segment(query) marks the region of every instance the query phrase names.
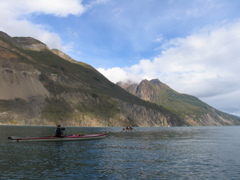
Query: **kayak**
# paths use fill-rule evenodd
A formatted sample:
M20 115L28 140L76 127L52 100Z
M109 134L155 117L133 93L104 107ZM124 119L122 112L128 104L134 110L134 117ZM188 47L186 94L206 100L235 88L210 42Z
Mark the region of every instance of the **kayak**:
M52 137L54 136L48 137L25 137L27 138L13 136L7 137L13 142L24 142L41 141L74 141L89 140L100 139L106 137L106 133L104 133L102 134L83 135L74 135L59 137Z
M123 128L123 130L134 130L134 128L130 129Z

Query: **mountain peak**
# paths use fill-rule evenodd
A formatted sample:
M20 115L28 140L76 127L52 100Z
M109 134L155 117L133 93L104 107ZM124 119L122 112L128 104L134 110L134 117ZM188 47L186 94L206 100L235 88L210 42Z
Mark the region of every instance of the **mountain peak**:
M124 126L128 125L137 126L178 126L201 125L232 125L239 124L239 121L215 110L195 97L178 93L156 79L150 81L144 80L139 84L135 84L131 82L125 83L127 91L112 83L91 66L81 62L77 63L73 63L69 61L70 57L56 49L55 54L47 48L45 44L33 38L25 37L17 37L13 38L2 32L0 32L0 101L0 124L49 125L54 125L59 123L72 126Z
M11 38L11 36L10 36L6 33L2 31L0 31L0 38L3 39L10 40Z
M38 40L35 39L31 37L13 37L13 39L17 42L19 46L26 50L41 51L47 49L48 49L47 45Z
M21 48L26 49L24 50L41 51L47 49L48 49L47 45L40 41L34 38L30 37L12 37L7 34L7 33L0 31L0 38L11 43L12 44Z
M158 79L154 79L150 80L151 83L157 85L164 84Z

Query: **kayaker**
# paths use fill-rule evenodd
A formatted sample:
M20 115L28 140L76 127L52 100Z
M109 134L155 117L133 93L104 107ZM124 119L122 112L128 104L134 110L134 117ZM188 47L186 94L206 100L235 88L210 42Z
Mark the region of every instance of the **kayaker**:
M63 137L64 135L63 134L63 130L64 132L65 128L61 128L61 127L60 123L59 126L58 124L54 134L55 137Z

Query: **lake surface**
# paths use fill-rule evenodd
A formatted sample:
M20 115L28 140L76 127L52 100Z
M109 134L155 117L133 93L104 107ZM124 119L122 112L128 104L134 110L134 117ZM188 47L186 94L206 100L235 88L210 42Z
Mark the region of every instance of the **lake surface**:
M66 134L82 133L89 134L107 132L108 134L106 138L98 140L84 141L58 142L26 142L14 143L7 139L8 136L27 136L32 137L52 135L56 127L9 126L0 126L0 180L15 179L84 179L145 179L149 180L164 179L213 179L240 180L240 126L224 127L182 127L136 128L132 131L122 130L122 128L93 128L67 127Z

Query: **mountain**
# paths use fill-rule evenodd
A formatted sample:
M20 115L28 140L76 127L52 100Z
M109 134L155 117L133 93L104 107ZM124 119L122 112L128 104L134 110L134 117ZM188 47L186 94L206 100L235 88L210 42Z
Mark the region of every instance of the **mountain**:
M129 82L123 83L124 82L119 82L116 84L123 88L132 94L146 101L152 102L158 105L160 105L172 112L176 113L184 119L184 123L198 126L211 125L222 125L239 124L239 120L235 117L217 110L193 96L179 93L175 91L168 86L157 79L149 80L144 80L138 84L133 83Z
M59 50L51 50L43 43L31 37L11 37L4 32L0 32L0 124L33 125L55 125L60 123L65 126L125 126L129 125L134 126L182 126L186 125L178 115L161 106L142 100L133 95L111 82L91 66L85 63L76 61Z
M111 82L91 66L83 62L76 61L64 53L56 49L51 50L43 43L31 37L12 37L4 32L0 32L0 124L29 125L52 125L61 124L65 126L130 126L180 126L203 125L234 125L238 123L237 119L218 115L214 116L210 114L214 111L206 113L207 118L199 120L192 118L191 113L187 119L181 112L172 108L143 100L133 95L117 85ZM179 99L182 95L173 93ZM148 88L156 86L150 83ZM150 99L151 93L145 96ZM173 96L171 101L175 101Z

